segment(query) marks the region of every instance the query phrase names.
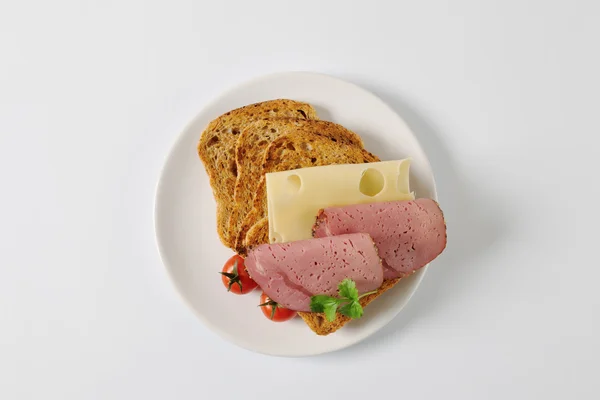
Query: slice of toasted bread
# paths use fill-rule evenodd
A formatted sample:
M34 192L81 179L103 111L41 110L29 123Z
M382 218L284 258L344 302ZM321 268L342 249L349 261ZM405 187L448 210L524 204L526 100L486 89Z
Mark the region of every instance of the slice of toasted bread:
M291 100L279 99L250 105L230 111L213 120L203 132L200 138L197 150L200 157L210 178L210 182L217 205L217 231L222 242L229 247L233 247L235 243L235 238L230 238L228 234L229 217L232 209L235 184L237 176L237 166L235 160L235 144L240 133L248 123L263 118L272 117L308 119L317 119L316 113L311 105Z
M237 177L234 195L234 205L231 209L228 236L236 238L244 219L253 206L252 202L263 173L262 165L268 146L277 138L287 134L293 133L298 135L308 133L321 133L341 143L351 144L362 148L362 140L358 135L337 124L331 122L316 120L304 120L280 119L265 119L253 122L243 129L236 142L236 151Z
M374 162L379 160L378 158L364 149L361 142L360 146L343 130L333 130L327 133L322 133L298 131L281 136L273 141L269 146L266 152L263 164L261 179L257 187L252 209L245 218L238 235L236 243L236 250L241 254L246 254L247 249L262 243L255 240L258 238L264 238L264 236L255 234L251 238L247 235L251 227L267 216L266 184L264 174L271 172L275 172L314 166L337 164Z
M338 313L336 315L335 321L328 321L323 313L302 312L298 312L298 314L313 331L319 335L327 335L334 332L342 327L347 323L351 321L351 318ZM376 293L363 297L360 301L361 305L365 307L379 296L394 286L401 278L395 278L397 279L385 280Z

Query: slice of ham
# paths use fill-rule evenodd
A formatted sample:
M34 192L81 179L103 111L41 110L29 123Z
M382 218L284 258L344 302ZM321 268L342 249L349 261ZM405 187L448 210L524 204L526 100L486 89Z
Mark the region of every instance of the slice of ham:
M326 237L359 232L367 233L373 238L383 262L385 280L407 276L436 258L444 249L446 245L446 228L442 211L437 203L430 199L418 199L409 201L385 202L326 208L320 211L313 229L313 237Z
M371 237L364 233L351 234L277 244L266 244L258 246L250 251L245 261L246 267L250 275L270 298L285 307L297 311L310 311L310 297L321 293L337 297L338 285L346 277L355 281L359 293L365 293L379 288L383 281L383 268L377 250Z

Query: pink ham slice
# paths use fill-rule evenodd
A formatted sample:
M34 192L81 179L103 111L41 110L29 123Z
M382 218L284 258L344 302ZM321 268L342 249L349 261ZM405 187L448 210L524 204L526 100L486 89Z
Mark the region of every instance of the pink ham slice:
M446 229L443 214L437 203L430 199L419 199L412 201L386 202L327 208L320 211L312 233L316 237L326 237L359 232L367 233L373 238L383 262L385 280L407 276L436 258L444 249L446 245Z
M310 311L310 299L312 295L321 294L337 296L337 286L345 277L355 280L359 294L378 289L383 281L383 268L376 248L371 237L363 233L351 234L277 244L266 244L258 246L250 251L245 261L246 267L250 275L270 298L287 308L298 311Z

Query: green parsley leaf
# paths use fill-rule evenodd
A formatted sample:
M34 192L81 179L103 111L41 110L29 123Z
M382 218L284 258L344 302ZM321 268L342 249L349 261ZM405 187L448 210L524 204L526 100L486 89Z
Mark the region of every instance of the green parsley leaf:
M320 312L331 313L331 309L333 308L333 314L339 305L339 300L333 297L325 295L317 295L311 297L311 301L310 306L312 312Z
M359 302L357 301L353 301L346 304L339 309L340 314L347 316L354 319L359 318L363 315L363 309Z
M324 304L330 297L326 295L316 295L311 297L311 299L310 308L312 312L323 312L324 310Z
M334 321L336 317L336 312L339 305L340 304L336 301L328 301L328 302L324 304L324 312L326 319L330 322ZM331 299L334 300L336 299Z
M339 294L340 296L349 300L358 300L358 291L356 287L356 283L352 279L346 278L338 285Z
M311 297L310 308L312 312L317 312L324 313L327 320L331 322L331 321L335 320L335 315L339 307L339 313L347 316L351 318L360 318L363 314L363 309L359 301L359 299L374 292L365 293L359 297L355 282L351 279L347 278L342 281L338 286L338 293L341 298L338 298L326 295L316 295Z

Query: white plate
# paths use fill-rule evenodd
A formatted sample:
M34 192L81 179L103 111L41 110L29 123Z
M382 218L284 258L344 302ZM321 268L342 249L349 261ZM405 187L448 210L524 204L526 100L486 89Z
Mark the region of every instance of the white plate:
M197 143L202 131L212 119L234 108L269 99L288 98L310 103L315 106L320 118L338 123L361 135L366 148L384 160L412 157L411 186L418 196L436 199L435 184L430 165L417 140L405 123L390 107L373 94L353 84L321 74L292 72L264 76L243 84L225 93L203 109L178 138L167 159L157 188L155 208L155 226L158 246L163 262L177 289L184 299L206 325L223 337L244 348L266 354L282 356L301 356L314 355L341 349L361 341L391 321L406 304L417 288L425 272L425 268L401 282L370 305L361 319L350 323L335 333L325 337L316 336L299 318L287 323L274 323L265 318L257 307L259 291L241 297L225 292L218 272L224 263L233 253L220 243L216 231L215 204L207 176L196 152Z

